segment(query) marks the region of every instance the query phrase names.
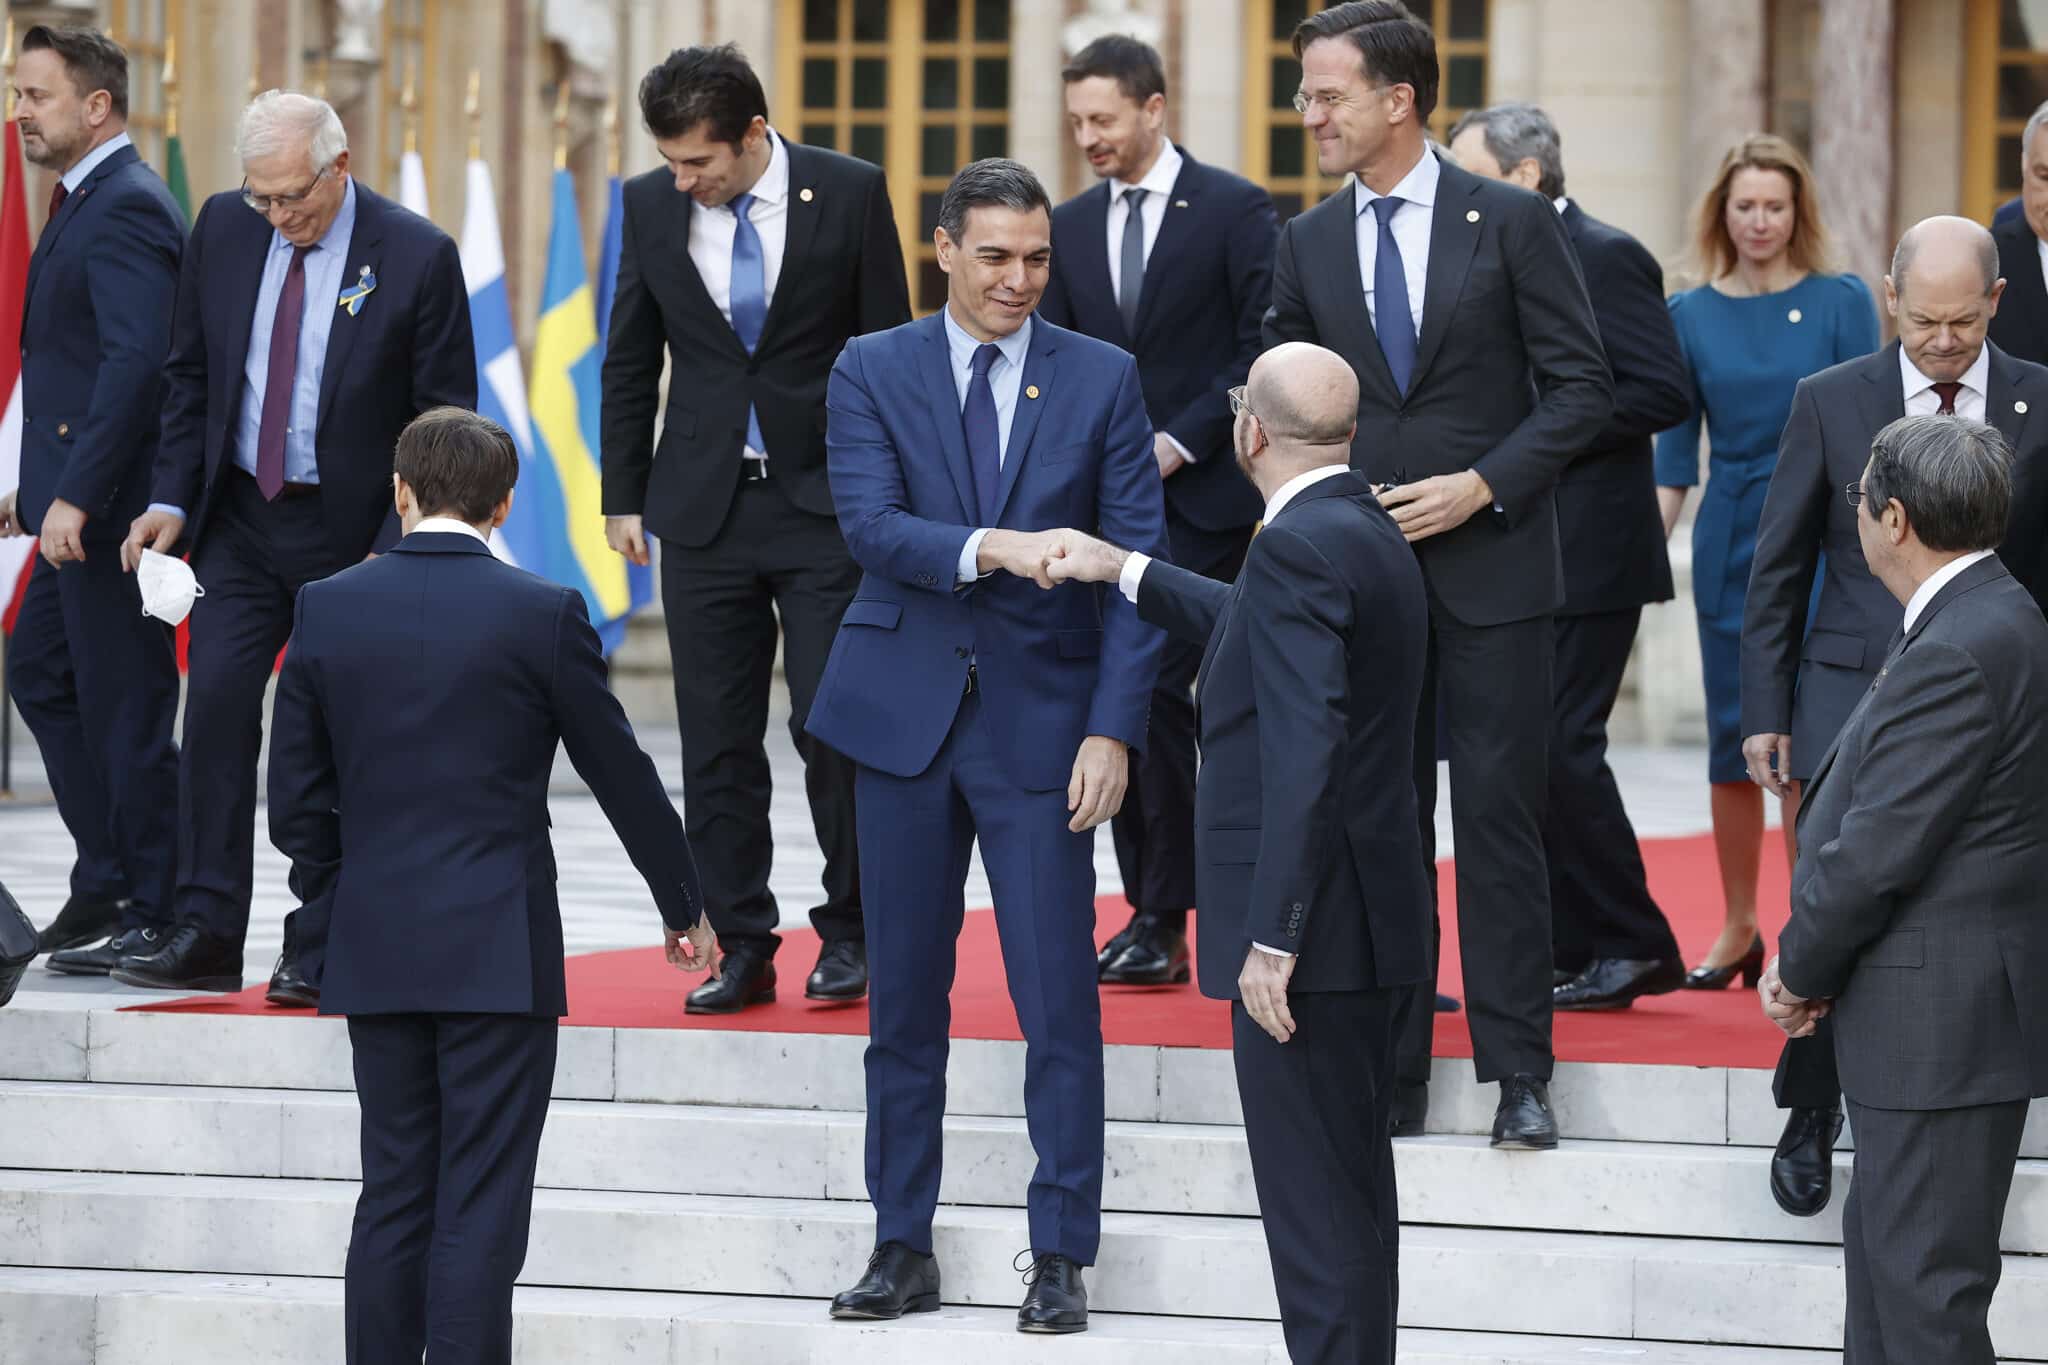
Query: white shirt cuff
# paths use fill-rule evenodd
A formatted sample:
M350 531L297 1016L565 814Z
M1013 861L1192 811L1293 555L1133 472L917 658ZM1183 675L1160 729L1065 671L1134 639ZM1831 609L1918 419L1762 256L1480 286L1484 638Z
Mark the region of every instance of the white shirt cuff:
M1267 945L1254 941L1252 945L1256 950L1271 956L1286 958L1293 958L1296 954L1267 946Z
M1193 464L1198 462L1189 450L1176 438L1169 433L1162 431L1156 434L1165 439L1179 455L1185 463Z
M1133 552L1127 558L1121 570L1118 585L1121 592L1132 604L1136 605L1142 578L1151 561L1151 557L1139 552Z
M958 584L963 585L977 581L981 575L978 569L978 552L981 544L991 528L982 528L974 531L966 541L956 568L956 579Z

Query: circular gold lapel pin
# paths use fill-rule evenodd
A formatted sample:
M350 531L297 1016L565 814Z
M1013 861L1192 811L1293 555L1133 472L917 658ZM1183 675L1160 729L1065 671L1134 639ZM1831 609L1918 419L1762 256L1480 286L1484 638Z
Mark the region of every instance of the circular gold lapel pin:
M1037 399L1040 395L1040 390L1035 384L1027 387L1025 396L1029 399Z

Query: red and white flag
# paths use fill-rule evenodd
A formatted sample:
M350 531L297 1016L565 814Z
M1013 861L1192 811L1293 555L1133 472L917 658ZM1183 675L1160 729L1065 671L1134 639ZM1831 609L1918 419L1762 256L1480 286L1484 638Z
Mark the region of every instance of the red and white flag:
M7 394L4 418L0 418L0 492L13 491L19 484L22 411L20 340L32 246L24 190L25 169L18 125L10 119L4 129L4 186L0 186L0 393ZM0 538L0 628L11 633L33 565L37 541L31 536Z

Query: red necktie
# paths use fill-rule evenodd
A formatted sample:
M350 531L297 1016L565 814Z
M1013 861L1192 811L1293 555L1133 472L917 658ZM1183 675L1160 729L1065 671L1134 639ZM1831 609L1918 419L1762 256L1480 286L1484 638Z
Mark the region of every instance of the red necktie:
M46 221L55 217L70 193L60 178L52 187Z
M256 452L256 480L265 500L275 500L285 484L285 438L290 417L305 290L304 256L309 248L294 246L292 259L274 316Z
M1958 382L1936 382L1930 386L1939 399L1938 415L1956 415L1955 400L1964 386Z

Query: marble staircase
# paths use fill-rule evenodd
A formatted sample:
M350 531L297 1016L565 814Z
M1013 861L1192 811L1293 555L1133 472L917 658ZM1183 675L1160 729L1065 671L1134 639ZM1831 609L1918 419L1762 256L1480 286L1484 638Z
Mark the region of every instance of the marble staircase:
M1030 1150L1021 1116L1021 1044L957 1042L949 1082L948 1163L937 1235L948 1309L901 1325L830 1323L823 1304L862 1264L873 1227L862 1189L861 1038L706 1031L565 1029L518 1313L519 1359L534 1362L948 1363L1065 1360L1112 1365L1280 1365L1285 1359L1227 1054L1152 1047L1111 1047L1104 1250L1090 1279L1094 1329L1057 1345L1013 1332ZM345 1029L331 1021L117 1012L123 997L29 993L0 1014L0 1362L46 1365L339 1361L342 1263L358 1172ZM1764 1073L1688 1067L1564 1065L1553 1088L1566 1141L1555 1154L1497 1154L1484 1145L1492 1094L1470 1083L1468 1063L1439 1063L1430 1137L1398 1143L1403 1220L1401 1359L1411 1365L1736 1365L1814 1365L1837 1358L1842 1309L1839 1206L1811 1222L1785 1218L1770 1201L1764 1177L1778 1122ZM2006 1225L2006 1267L1992 1328L2006 1359L2048 1360L2048 1109L2030 1130Z

